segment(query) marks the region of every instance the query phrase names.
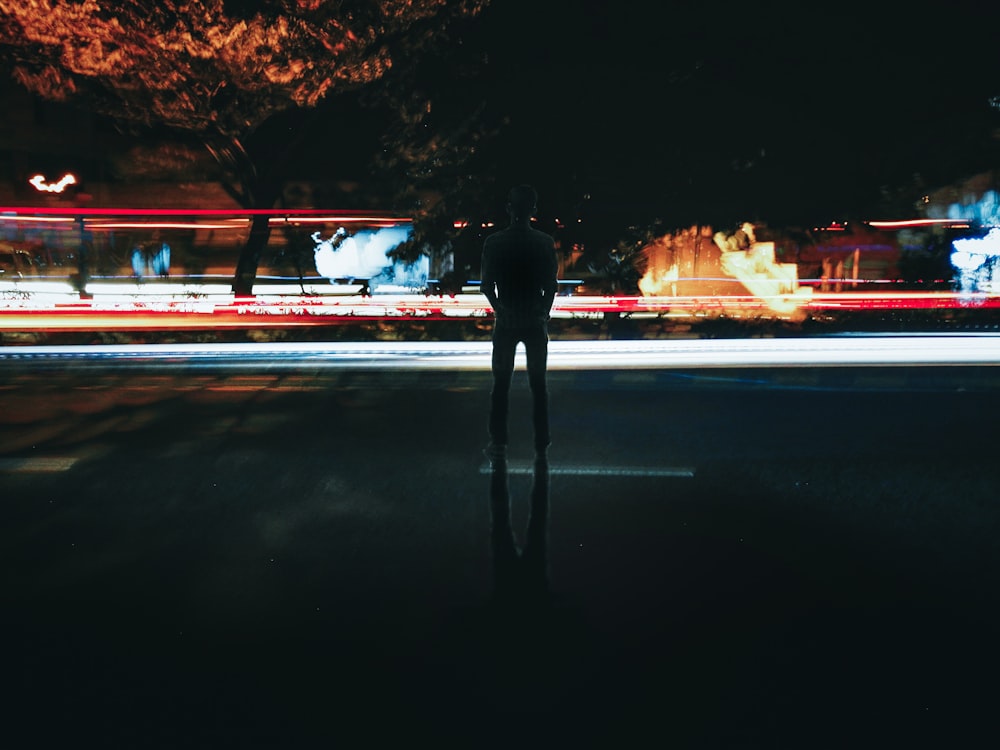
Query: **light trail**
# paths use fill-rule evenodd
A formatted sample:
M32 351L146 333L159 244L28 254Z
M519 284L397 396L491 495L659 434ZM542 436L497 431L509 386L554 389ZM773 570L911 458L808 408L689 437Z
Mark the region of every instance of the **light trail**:
M22 458L0 458L0 473L55 473L70 470L77 462L79 458L73 457L26 457Z
M92 299L82 298L67 281L53 282L26 279L17 281L0 281L0 331L195 330L230 328L287 328L321 326L376 320L441 320L474 319L491 320L493 314L483 296L477 293L442 295L411 293L381 293L361 297L362 285L304 284L286 284L256 285L253 298L235 299L228 284L105 282L95 282L87 286ZM1000 310L1000 294L939 292L842 292L815 295L788 314L778 314L768 307L768 300L753 296L717 295L678 297L571 295L557 297L551 314L555 321L602 319L609 315L635 319L700 320L722 315L732 318L794 320L817 314L887 310Z
M38 217L68 217L72 220L88 220L94 217L117 217L124 216L147 217L189 217L230 218L235 221L243 221L246 217L269 216L269 221L282 222L303 219L337 222L377 223L389 221L393 222L412 223L412 219L387 212L369 212L354 210L304 209L225 209L193 208L181 209L149 207L145 208L100 207L96 208L37 206L0 206L0 219L10 222L36 221Z
M693 478L696 470L692 467L656 467L599 465L562 465L556 464L548 466L547 471L548 475L594 477L633 477L656 478ZM534 467L530 462L514 462L508 464L506 472L511 475L534 475ZM490 474L494 469L487 463L480 466L480 474Z
M889 336L827 336L804 338L759 339L550 341L548 367L552 371L775 367L936 366L1000 365L1000 334L937 334ZM210 366L218 367L325 368L348 370L441 370L490 371L491 345L490 341L460 342L290 342L256 343L48 346L0 346L0 365L48 363L148 364L158 368ZM519 348L515 365L525 368L524 350Z

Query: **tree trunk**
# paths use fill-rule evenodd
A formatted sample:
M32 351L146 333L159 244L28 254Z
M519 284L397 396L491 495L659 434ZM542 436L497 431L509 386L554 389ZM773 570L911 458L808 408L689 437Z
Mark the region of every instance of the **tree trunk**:
M204 139L203 143L218 163L233 178L233 183L223 183L223 187L240 205L247 209L264 210L272 209L281 193L281 182L272 171L265 169L263 177L254 161L237 138L218 133ZM249 235L237 261L232 289L236 297L252 297L259 264L263 251L267 246L270 234L269 215L255 214L252 219Z
M237 264L233 286L234 295L238 298L243 297L252 297L259 263L262 252L267 245L270 234L270 224L268 215L255 214L253 217L248 238L240 254Z

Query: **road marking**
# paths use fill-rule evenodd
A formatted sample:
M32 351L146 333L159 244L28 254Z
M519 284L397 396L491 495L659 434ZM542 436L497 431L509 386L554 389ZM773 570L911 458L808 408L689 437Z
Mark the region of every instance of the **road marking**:
M548 470L549 475L589 476L608 477L670 477L693 478L696 470L692 467L657 467L621 466L549 465ZM507 468L507 474L524 475L531 475L535 472L532 462L509 462ZM490 474L493 468L486 462L480 468L480 474Z
M0 458L0 472L13 473L48 473L59 472L68 470L78 461L78 457L33 457L31 458Z

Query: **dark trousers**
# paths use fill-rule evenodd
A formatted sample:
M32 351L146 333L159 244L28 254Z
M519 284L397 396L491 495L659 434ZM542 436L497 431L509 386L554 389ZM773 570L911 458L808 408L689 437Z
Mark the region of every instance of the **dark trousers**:
M547 327L544 323L525 327L495 328L493 335L492 369L493 383L488 429L492 443L506 445L508 441L509 394L513 375L516 349L519 343L523 343L525 347L529 385L532 393L533 407L532 413L534 430L534 440L536 449L547 447L550 443L546 375L548 340Z

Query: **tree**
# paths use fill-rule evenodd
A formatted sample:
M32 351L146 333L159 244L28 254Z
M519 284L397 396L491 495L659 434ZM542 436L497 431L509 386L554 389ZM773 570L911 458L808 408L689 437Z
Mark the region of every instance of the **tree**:
M624 239L620 240L601 263L588 263L588 269L594 276L600 291L614 296L639 294L639 282L643 275L648 259L646 249L655 237L655 231L653 227L645 229L630 227Z
M465 233L455 220L482 212L486 194L494 187L496 176L483 145L491 141L508 123L504 113L489 109L483 99L481 75L487 61L480 47L461 38L449 48L447 56L425 56L415 65L406 67L401 73L387 77L382 86L365 88L360 97L363 106L390 114L388 126L382 130L367 173L376 189L371 197L380 205L413 217L412 238L395 249L392 255L410 263L420 255L430 255L434 269L434 255L453 257L456 245Z
M225 168L231 180L230 193L246 209L272 208L280 196L287 160L307 129L297 117L332 96L376 86L437 48L454 22L476 16L490 0L120 0L112 5L94 0L0 0L0 52L8 61L14 80L44 99L79 103L127 127L164 128L182 137L195 136ZM266 217L256 216L235 272L234 292L249 296L270 228Z

